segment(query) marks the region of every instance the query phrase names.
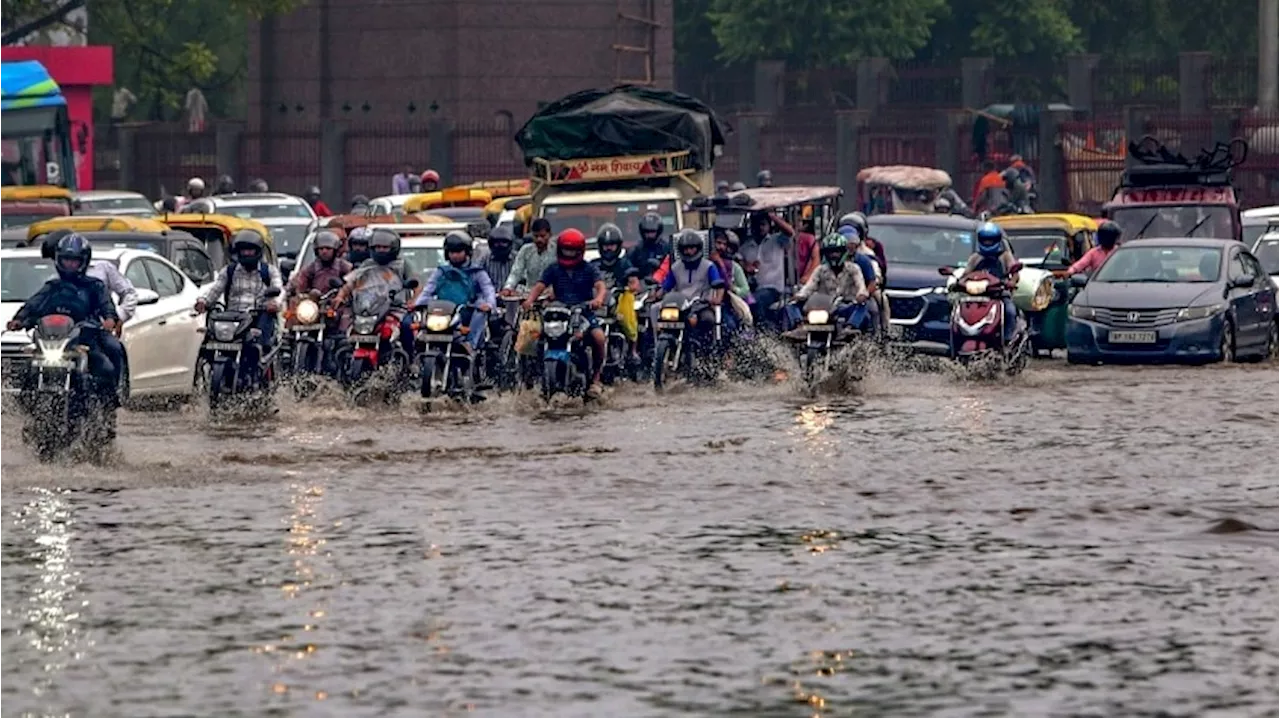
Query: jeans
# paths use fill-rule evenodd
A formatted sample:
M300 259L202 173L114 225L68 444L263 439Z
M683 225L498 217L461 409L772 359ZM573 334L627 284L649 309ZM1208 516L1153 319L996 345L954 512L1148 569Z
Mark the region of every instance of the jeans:
M1012 298L1008 297L1003 299L1004 313L1004 322L1003 333L1006 344L1013 339L1017 326L1018 316L1016 306Z
M99 348L110 366L104 367L105 375L109 377L111 385L118 388L123 370L126 362L124 348L119 339L109 332L104 331L99 334Z

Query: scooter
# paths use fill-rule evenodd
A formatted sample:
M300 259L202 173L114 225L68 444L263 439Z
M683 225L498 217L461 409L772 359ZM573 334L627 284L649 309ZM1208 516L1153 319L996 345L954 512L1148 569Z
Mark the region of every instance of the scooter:
M582 306L569 307L559 302L551 302L542 311L541 351L543 366L541 382L543 398L548 401L556 393L563 393L573 397L585 395L589 384L591 361L585 335L589 328L588 322L582 315Z
M1006 317L1004 307L1004 299L1011 295L1012 289L1006 282L987 272L970 272L959 278L950 288L952 303L950 327L950 356L964 366L983 359L997 358L1006 374L1011 376L1021 373L1029 362L1031 347L1025 321L1020 316ZM1018 322L1011 340L1007 344L1003 338L1006 321ZM953 268L939 268L940 274L952 275ZM1014 274L1021 269L1021 264L1015 264L1010 270Z

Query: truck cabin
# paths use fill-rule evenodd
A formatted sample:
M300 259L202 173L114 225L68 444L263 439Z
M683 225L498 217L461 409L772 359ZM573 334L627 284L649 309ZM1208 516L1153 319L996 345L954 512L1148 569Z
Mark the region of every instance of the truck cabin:
M1240 210L1229 170L1204 171L1194 168L1163 165L1135 166L1126 171L1110 202L1103 206L1103 215L1120 226L1123 240L1143 237L1194 237L1242 239L1242 228Z
M0 127L0 143L3 149L3 164L2 182L4 187L27 187L48 186L76 190L76 167L72 146L72 129L66 101L59 87L39 61L3 62L0 68L0 105L5 120ZM82 148L88 131L81 127L80 140Z

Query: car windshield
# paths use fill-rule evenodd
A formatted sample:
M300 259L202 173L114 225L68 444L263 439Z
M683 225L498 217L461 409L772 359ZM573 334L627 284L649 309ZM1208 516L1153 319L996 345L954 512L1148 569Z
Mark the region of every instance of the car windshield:
M1099 269L1092 281L1106 283L1171 283L1212 282L1218 280L1221 263L1221 250L1217 248L1154 246L1121 246Z
M36 257L25 257L21 258L5 258L0 264L0 302L24 302L38 291L46 281L56 276L56 267L52 260Z
M154 252L158 254L163 254L164 245L160 242L154 242L143 239L111 239L98 237L89 240L92 247L96 249L102 249L123 248Z
M629 249L640 243L639 224L642 217L649 212L656 212L662 219L664 226L664 236L669 238L674 234L677 218L677 204L672 200L655 201L552 205L543 205L543 215L551 224L553 236L568 228L580 229L588 239L588 246L594 247L594 239L600 227L608 222L614 224L622 230L624 248Z
M883 245L887 262L890 266L899 263L934 266L963 266L968 260L974 248L974 231L925 225L872 223L868 233Z
M278 202L280 203L260 204L256 203L251 205L219 204L217 213L248 219L288 218L310 218L311 214L306 205L300 202Z
M418 277L421 282L425 283L426 278L430 275L430 271L437 267L443 260L443 252L442 248L418 246L420 247L402 247L400 255L408 264L414 275Z
M1122 229L1122 240L1142 238L1173 237L1234 238L1230 208L1225 206L1197 205L1146 207L1122 207L1111 210L1111 218Z
M1048 230L1028 230L1020 232L1007 232L1007 238L1016 258L1023 261L1037 261L1042 260L1046 263L1060 263L1063 256L1063 249L1067 243L1067 236L1065 232L1055 232Z
M1275 275L1280 274L1280 239L1273 238L1266 239L1257 245L1254 251L1256 257L1262 265L1265 271L1270 275Z
M136 197L100 198L88 198L80 200L80 214L107 214L151 217L156 214L155 207L144 197Z
M278 254L292 256L296 255L300 250L307 236L307 225L276 225L266 224L271 233L273 246Z

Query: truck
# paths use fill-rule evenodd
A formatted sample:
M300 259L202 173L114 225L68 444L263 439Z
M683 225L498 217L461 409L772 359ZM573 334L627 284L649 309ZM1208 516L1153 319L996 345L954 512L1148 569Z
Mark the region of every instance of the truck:
M586 90L561 98L540 110L515 135L530 171L533 215L549 220L554 235L568 228L580 229L588 238L588 249L594 251L594 237L603 223L617 224L624 236L624 247L630 248L639 242L638 220L651 211L662 217L667 237L686 226L685 204L694 197L714 194L713 162L721 154L728 129L711 109L697 99L679 93L623 84L609 89Z

